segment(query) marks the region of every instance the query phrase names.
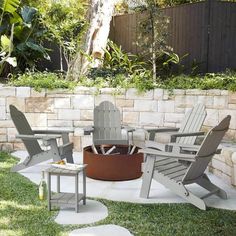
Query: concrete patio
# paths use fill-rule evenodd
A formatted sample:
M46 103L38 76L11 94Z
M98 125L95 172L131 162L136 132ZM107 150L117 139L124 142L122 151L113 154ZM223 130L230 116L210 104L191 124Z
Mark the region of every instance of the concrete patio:
M185 201L163 186L155 181L152 182L151 190L149 199L143 199L139 197L139 195L141 184L141 178L135 180L125 181L103 181L87 178L87 197L101 198L110 200L131 202L138 203L184 203ZM109 213L106 207L100 202L93 200L88 200L84 207L81 202L79 213L75 213L74 209L61 209L55 221L60 224L87 224L99 221L107 217ZM223 200L213 195L205 200L207 205L211 207L233 210L236 210L236 189L222 181L221 179L210 173L209 174L210 179L217 185L222 188L228 193L228 200ZM126 236L131 235L128 230L118 226L112 225L105 225L107 226L91 227L73 231L70 235L92 235L96 236L100 235L104 236L114 234L112 235ZM31 180L34 183L39 184L41 177L41 172L45 169L49 167L49 161L42 163L24 170L19 173ZM61 182L61 190L64 192L74 192L74 178L68 177L62 177ZM196 185L193 185L188 188L199 195L206 193L205 190ZM24 151L17 151L11 154L23 160L27 153ZM74 155L74 159L76 163L82 163L82 153L76 152ZM52 190L56 192L56 179L52 179ZM79 183L83 182L81 177ZM83 187L81 183L79 187Z

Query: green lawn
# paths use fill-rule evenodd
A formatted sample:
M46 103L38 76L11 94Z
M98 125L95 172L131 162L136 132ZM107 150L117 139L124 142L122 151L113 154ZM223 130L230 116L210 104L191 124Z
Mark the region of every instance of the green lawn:
M73 226L61 226L54 222L57 211L49 212L45 201L39 201L37 186L24 177L16 173L10 173L9 170L12 165L16 163L16 159L5 153L0 153L0 236L6 236L10 235L15 236L35 236L39 235L46 236L67 235L70 230L88 226L106 224L114 224L122 226L128 229L132 234L140 236L175 235L199 235L204 236L217 235L224 236L236 235L236 211L229 211L210 208L206 211L201 211L189 204L136 204L120 202L116 202L105 200L97 199L108 207L109 212L109 216L105 219L97 223L89 225Z

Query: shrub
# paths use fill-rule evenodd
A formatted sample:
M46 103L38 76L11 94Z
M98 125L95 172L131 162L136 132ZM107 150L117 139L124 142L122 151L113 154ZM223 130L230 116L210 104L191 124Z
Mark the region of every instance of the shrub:
M39 91L44 88L52 90L55 89L59 88L68 89L72 89L76 86L75 82L65 80L63 75L61 74L52 73L46 72L35 72L27 71L26 73L16 76L15 74L10 80L10 84L16 86L28 86L33 88L37 91Z

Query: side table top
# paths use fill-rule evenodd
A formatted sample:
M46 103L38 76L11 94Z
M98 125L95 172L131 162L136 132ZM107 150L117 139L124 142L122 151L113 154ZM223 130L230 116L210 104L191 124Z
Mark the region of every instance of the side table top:
M64 175L75 175L82 171L86 168L87 164L80 164L82 165L77 165L79 166L75 169L68 169L62 166L63 167L58 167L52 166L46 169L45 172L47 172L51 174Z

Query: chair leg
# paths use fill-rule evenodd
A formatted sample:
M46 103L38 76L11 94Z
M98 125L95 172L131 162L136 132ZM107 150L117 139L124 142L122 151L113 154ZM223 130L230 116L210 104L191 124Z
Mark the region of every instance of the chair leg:
M154 171L153 176L154 179L168 188L172 191L179 196L183 198L200 209L202 210L206 210L206 206L204 201L186 189L182 182L176 182L172 180L160 173Z
M41 162L47 161L47 160L51 159L51 155L48 155L48 153L44 152L43 153L37 154L36 155L31 157L27 157L23 162L16 165L11 168L11 172L16 172L32 166L37 164Z
M147 155L146 158L146 162L144 166L144 170L142 178L142 183L141 187L140 196L142 198L148 198L150 190L151 184L153 173L155 161L155 157L154 157L151 155Z
M206 189L211 193L211 192L213 193L219 197L223 199L227 199L227 195L225 191L220 188L212 183L206 174L204 174L203 177L198 180L197 179L197 184L198 184L202 187ZM214 193L214 192L216 189L217 191Z

